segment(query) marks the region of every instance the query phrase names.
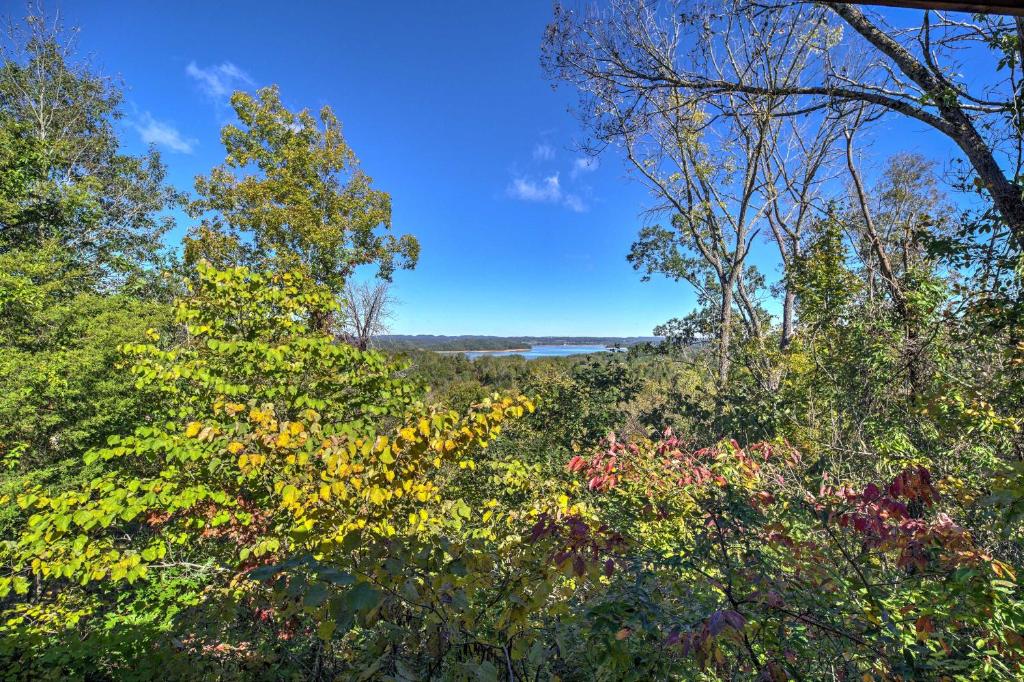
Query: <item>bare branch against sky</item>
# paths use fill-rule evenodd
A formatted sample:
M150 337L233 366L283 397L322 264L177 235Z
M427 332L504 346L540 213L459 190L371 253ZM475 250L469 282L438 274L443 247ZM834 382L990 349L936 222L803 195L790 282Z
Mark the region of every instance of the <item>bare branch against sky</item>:
M1019 0L989 0L985 2L965 2L954 0L838 0L847 4L863 4L951 11L960 11L976 13L991 13L1024 16L1024 4Z

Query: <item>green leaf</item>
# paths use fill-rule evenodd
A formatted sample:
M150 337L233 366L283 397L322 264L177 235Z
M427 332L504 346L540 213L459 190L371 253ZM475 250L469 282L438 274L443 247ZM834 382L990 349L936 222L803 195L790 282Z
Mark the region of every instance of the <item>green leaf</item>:
M324 603L329 595L326 586L319 582L313 584L303 597L303 602L306 606L315 608Z
M346 593L345 598L346 605L352 610L358 612L363 612L368 611L376 607L382 599L382 593L366 582L360 582Z

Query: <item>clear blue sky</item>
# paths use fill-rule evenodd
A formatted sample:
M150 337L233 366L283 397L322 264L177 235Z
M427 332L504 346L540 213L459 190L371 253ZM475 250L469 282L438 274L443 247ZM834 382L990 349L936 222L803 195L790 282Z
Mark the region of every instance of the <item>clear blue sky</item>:
M394 293L401 302L391 328L396 333L531 335L648 335L656 324L690 311L695 297L686 285L659 279L644 284L625 260L649 200L645 190L627 177L621 158L609 154L593 165L572 150L582 133L571 112L575 95L564 87L554 91L539 67L540 43L552 6L545 0L530 2L174 2L63 1L46 6L60 11L67 24L80 26L79 46L99 70L120 77L127 88L123 137L128 151L141 151L151 141L163 152L173 184L190 190L193 178L223 160L218 128L231 116L226 104L227 91L277 84L290 108L332 106L343 122L347 138L378 187L392 194L395 231L415 233L423 249L418 268L396 275ZM903 145L931 138L899 124ZM779 271L767 256L759 264L771 278ZM177 244L188 225L184 217L169 241Z

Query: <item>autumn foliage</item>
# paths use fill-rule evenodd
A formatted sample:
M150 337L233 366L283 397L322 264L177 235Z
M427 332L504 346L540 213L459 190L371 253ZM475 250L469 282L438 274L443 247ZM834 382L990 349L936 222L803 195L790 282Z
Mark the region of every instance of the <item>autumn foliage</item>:
M140 127L115 84L75 59L53 23L32 15L23 41L0 53L0 680L610 681L841 682L1024 680L1024 275L1022 248L1021 26L1010 21L928 12L919 28L893 30L852 3L754 1L659 3L613 0L583 14L557 6L543 48L546 70L580 90L582 120L605 156L576 158L572 179L620 153L657 198L627 258L636 270L690 285L696 304L655 329L662 341L563 358L470 357L415 348L373 350L375 324L353 335L344 305L368 269L385 282L418 262L419 241L392 224L392 198L362 170L332 109L290 111L276 86L231 96L235 118L222 131L225 161L196 179L193 196L170 186L159 154L125 155L117 131ZM863 163L856 146L884 110L929 124L968 152L970 164L940 163L899 150L883 164ZM192 220L180 244L169 241L178 207ZM499 285L516 295L529 293L520 279ZM566 192L544 209L575 208ZM486 348L518 346L518 340L489 338ZM756 266L778 260L778 278ZM971 196L953 204L941 188Z
M830 655L841 661L848 680L872 675L880 679L956 678L965 668L1015 676L1021 663L1020 612L1012 598L1016 586L1014 570L979 547L968 532L951 518L927 468L911 466L884 483L852 487L824 474L815 476L792 446L762 443L743 448L733 441L691 451L668 430L659 442L623 443L611 436L594 454L570 458L566 468L582 479L602 517L621 520L615 531L632 540L615 561L640 573L653 572L661 583L673 580L700 585L698 603L658 603L644 619L645 628L627 627L623 638L642 637L644 646L662 646L727 680L740 673L771 680L811 677L817 656Z

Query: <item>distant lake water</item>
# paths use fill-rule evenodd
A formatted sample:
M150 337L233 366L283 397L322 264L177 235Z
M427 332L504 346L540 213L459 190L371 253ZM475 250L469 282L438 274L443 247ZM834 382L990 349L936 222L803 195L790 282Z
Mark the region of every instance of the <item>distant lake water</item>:
M528 360L545 357L561 357L579 354L609 352L605 346L601 345L536 345L528 350L518 350L483 352L468 351L464 352L467 358L472 359L483 356L497 356L520 355Z

